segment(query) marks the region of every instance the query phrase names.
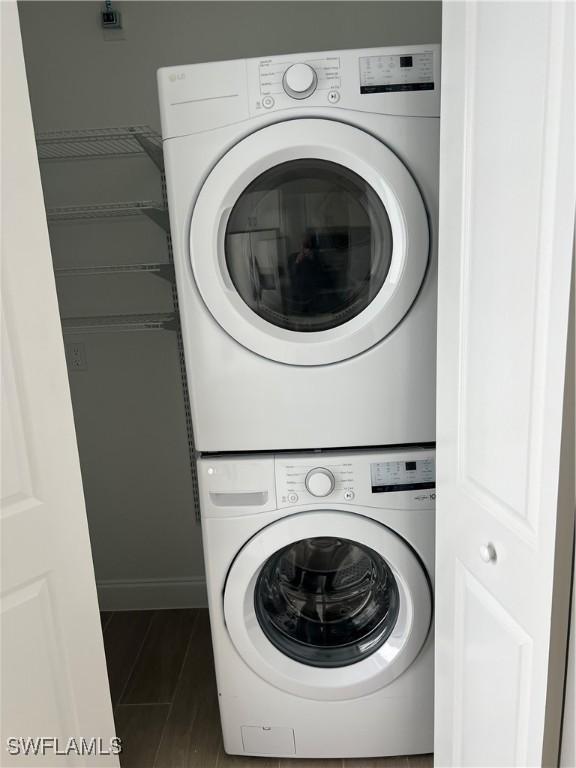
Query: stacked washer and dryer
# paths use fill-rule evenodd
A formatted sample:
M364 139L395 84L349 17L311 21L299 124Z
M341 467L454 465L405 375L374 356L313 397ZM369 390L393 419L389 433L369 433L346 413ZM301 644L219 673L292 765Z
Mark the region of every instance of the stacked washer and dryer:
M227 753L287 757L364 757L431 752L433 747L433 592L435 469L435 365L440 48L430 45L276 56L160 69L158 77L173 246L196 444L209 604L224 744Z

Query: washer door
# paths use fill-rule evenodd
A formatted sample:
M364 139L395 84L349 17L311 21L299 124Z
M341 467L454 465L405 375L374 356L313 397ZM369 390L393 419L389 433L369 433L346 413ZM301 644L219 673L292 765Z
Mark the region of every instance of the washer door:
M238 554L228 574L224 592L224 610L227 629L237 651L255 673L277 687L301 697L324 700L339 700L360 697L382 688L403 673L418 655L428 635L432 613L432 599L429 583L421 562L404 540L388 528L360 515L334 511L315 511L292 515L268 526L253 537Z
M224 330L249 350L275 361L299 365L317 365L337 362L361 353L383 339L403 318L418 294L428 262L429 236L426 211L416 184L403 164L383 143L357 128L330 120L300 119L267 126L238 143L217 163L203 185L192 213L190 235L192 269L200 292L211 313Z

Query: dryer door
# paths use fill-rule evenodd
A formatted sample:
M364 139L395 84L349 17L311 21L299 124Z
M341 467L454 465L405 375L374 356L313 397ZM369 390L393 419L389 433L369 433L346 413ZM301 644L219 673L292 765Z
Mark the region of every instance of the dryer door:
M325 700L339 700L364 696L385 686L405 671L420 652L430 629L432 613L432 596L426 573L418 557L402 538L386 527L362 515L333 511L312 511L290 516L268 526L253 537L238 554L229 572L224 592L224 610L227 629L238 653L257 674L279 688L302 697Z
M427 214L417 186L400 160L381 142L358 128L330 120L300 119L267 126L235 145L216 165L204 183L193 210L190 231L191 262L197 286L209 310L223 329L248 349L270 359L288 364L313 365L332 363L357 355L382 340L403 318L420 290L428 260L429 238Z

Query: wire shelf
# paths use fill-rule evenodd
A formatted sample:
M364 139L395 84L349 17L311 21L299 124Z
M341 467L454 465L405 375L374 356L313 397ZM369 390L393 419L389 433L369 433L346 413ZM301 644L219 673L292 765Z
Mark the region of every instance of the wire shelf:
M79 220L87 220L128 217L145 215L161 227L165 232L169 234L169 219L167 209L160 203L153 201L136 201L128 202L53 207L47 209L47 218L49 222L59 222Z
M79 317L62 319L62 329L65 334L79 333L128 332L156 330L162 330L177 331L177 316L173 313L153 313L151 314L125 315L94 317Z
M172 282L174 278L174 272L173 265L168 262L163 263L154 263L115 265L88 266L72 267L61 267L54 270L57 277L69 277L99 275L132 274L143 273L152 274Z
M65 130L41 133L36 136L38 156L41 161L99 158L148 154L159 167L163 169L162 141L158 133L148 126L130 126L125 127L78 130Z

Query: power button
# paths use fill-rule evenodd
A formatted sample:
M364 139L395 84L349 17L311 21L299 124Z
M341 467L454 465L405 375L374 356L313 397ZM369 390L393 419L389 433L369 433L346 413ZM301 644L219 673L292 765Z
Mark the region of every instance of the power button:
M296 503L298 500L298 495L295 493L289 493L288 496L288 501L291 503Z
M269 96L265 96L262 100L262 106L267 109L269 109L274 106L274 101L273 97Z

